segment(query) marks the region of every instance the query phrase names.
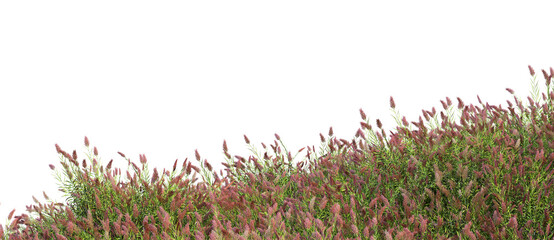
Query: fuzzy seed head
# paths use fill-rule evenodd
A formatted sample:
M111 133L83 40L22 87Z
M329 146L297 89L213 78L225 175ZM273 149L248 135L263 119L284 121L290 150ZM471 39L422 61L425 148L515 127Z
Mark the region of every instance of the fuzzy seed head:
M85 135L85 140L84 140L86 148L87 147L89 147L89 141L87 137Z
M363 129L370 129L370 126L365 122L360 122L361 125Z
M517 220L515 216L511 217L513 218L510 218L508 225L508 227L515 229L517 229Z
M12 218L15 211L15 209L13 209L10 213L8 217L8 220L12 220L10 219Z
M246 144L250 144L250 140L248 139L246 135L244 135L244 137Z
M441 100L442 101L440 101L442 105L444 110L447 110L448 107L445 102Z
M280 136L276 133L275 132L275 136L278 141L280 141Z
M395 106L395 103L393 98L391 95L390 100L390 104L391 108L393 108L394 110Z
M151 184L153 184L157 181L159 176L158 173L157 168L154 168L154 172L151 180Z
M201 158L196 148L195 150L195 156L197 161L200 161L200 157Z
M506 89L509 93L514 94L514 91L512 89L508 88L506 88Z
M94 147L94 155L97 156L98 156L98 151L96 147Z
M55 166L51 164L49 164L49 166L53 171L55 168Z
M174 162L173 169L173 173L176 169L176 165L177 166L178 159L176 159L176 161Z
M46 200L49 200L49 198L43 190L43 194Z
M333 131L332 127L330 127L329 134L329 136L333 136Z
M330 210L331 210L331 213L336 214L338 214L340 211L340 205L338 203L334 203L336 204L333 204Z
M543 68L542 71L543 75L546 80L549 80L549 76L545 70Z
M356 235L357 233L358 235L359 231L356 225L352 224L351 226L352 230Z
M360 107L360 113L363 120L366 120L366 115L362 109Z
M459 104L458 103L458 108L461 109L464 107L464 104L462 100L458 97L457 97Z
M224 152L228 152L228 150L227 145L225 140L224 139L223 148Z
M378 119L376 120L378 128L382 128L382 124L380 120Z
M308 217L305 217L304 220L304 227L307 229L311 228L312 224L312 223Z
M531 76L533 76L534 78L535 74L535 73L533 69L529 64L528 67L530 71Z
M143 154L141 154L139 155L140 161L142 164L146 164L147 162L146 156Z
M324 136L320 133L320 136L321 142L325 142L325 140Z
M204 161L205 166L207 167L209 171L212 171L212 168L211 163L210 165L206 159Z

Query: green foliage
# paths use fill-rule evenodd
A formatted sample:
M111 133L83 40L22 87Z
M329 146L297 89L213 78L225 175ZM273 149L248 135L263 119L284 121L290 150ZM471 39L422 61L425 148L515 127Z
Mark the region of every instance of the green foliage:
M88 165L80 168L75 151L70 155L58 148L65 176L55 175L65 193L67 203L39 207L25 223L12 221L5 229L4 240L16 235L25 239L44 232L49 234L38 238L77 239L126 239L121 233L125 231L127 239L189 239L203 237L213 239L293 239L374 238L438 239L442 238L489 239L552 238L553 218L548 214L554 210L550 203L554 200L551 194L553 177L552 106L550 79L543 70L547 83L546 104L540 105L540 93L532 68L532 88L533 104L529 110L522 108L520 99L508 111L482 104L480 110L467 106L458 98L459 123L454 120L454 109L449 97L442 107L448 112L439 124L435 110L424 115L429 124L413 123L419 130L413 130L405 118L401 119L391 96L390 103L399 130L388 139L377 119L378 131L374 131L362 110L362 127L351 141L336 138L330 128L328 139L322 138L319 154L314 153L316 148L308 148L305 159L294 167L292 162L302 150L292 156L276 133L275 145L270 146L274 154L269 154L267 146L262 143L265 153L260 153L245 135L245 141L253 154L248 160L237 155L233 161L224 141L224 151L229 171L227 186L222 179L211 174L211 165L196 154L201 170L185 160L181 172L176 172L176 162L171 173L149 173L145 155L141 157L142 169L126 158L138 177L125 182L107 166L105 170L97 161L97 150L88 148ZM191 172L202 173L203 183L193 185L189 177Z

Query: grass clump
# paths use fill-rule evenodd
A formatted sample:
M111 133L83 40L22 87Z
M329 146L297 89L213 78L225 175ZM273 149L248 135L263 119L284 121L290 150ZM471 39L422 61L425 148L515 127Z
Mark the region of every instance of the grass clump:
M440 112L442 123L438 124L436 110L421 112L429 124L425 126L421 117L418 122L410 122L419 130L413 130L404 116L400 122L398 111L394 115L399 126L388 140L379 118L376 123L379 130L374 131L362 109L360 113L363 120L354 138L350 141L335 138L330 127L328 139L320 134L322 145L318 156L314 147L307 147L306 161L292 165L293 158L278 136L270 147L275 156L267 154L269 149L263 142L263 155L244 137L253 154L248 160L240 156L230 156L225 140L223 146L227 176L221 179L196 150L195 159L201 163L203 183L195 183L200 169L185 160L179 173L176 159L171 172L154 170L150 177L146 156L140 155L141 168L120 153L134 171L132 176L127 169L127 182L120 181L121 169L111 169L112 159L105 168L99 164L97 147L91 149L85 136L88 160L78 161L76 151L69 155L56 144L66 178L56 175L68 202L43 204L33 197L37 204L26 209L35 216L24 214L13 217L14 211L10 212L5 230L0 224L0 238L7 239L299 239L553 239L552 218L554 196L550 194L554 180L554 134L552 102L554 94L549 85L554 72L550 67L550 75L543 70L548 93L541 96L547 102L539 106L539 93L533 68L529 66L533 81L533 100L529 96L530 108L524 108L521 101L514 96L515 106L508 100L509 110L483 103L477 95L481 107L467 106L458 98L458 111L461 115L459 124L452 120L452 101L448 98L441 102L448 115ZM395 110L395 102L390 97L391 109ZM514 111L517 106L521 110L519 114Z

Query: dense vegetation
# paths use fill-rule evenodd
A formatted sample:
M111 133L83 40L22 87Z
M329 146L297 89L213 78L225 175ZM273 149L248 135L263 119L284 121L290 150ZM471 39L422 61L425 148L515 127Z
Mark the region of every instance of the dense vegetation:
M533 99L528 97L530 108L524 108L521 100L514 96L515 104L508 101L508 110L480 102L481 106L465 105L459 97L457 107L461 115L459 124L451 119L452 103L449 97L440 103L449 114L440 113L442 123L438 125L436 109L421 111L428 125L420 117L418 122L410 122L419 130L413 130L404 116L401 121L396 111L397 131L387 139L380 120L375 121L379 130L375 131L361 108L361 128L352 140L337 139L330 128L327 139L320 133L322 145L318 156L314 147L307 147L306 161L299 162L294 168L292 154L285 148L278 134L270 147L275 156L270 155L267 146L262 143L265 153L260 154L245 135L245 140L254 154L247 159L240 156L231 156L224 141L226 177L222 178L212 171L211 165L196 152L196 159L201 165L202 171L185 159L179 172L175 161L172 172L164 170L158 174L156 167L150 177L145 155L140 156L140 167L121 154L135 173L126 172L127 182L120 181L121 169L111 169L112 159L105 168L98 163L98 149L89 147L89 139L85 137L88 160L78 161L76 151L69 155L56 144L66 178L58 177L67 196L67 203L42 204L34 198L37 204L27 210L35 216L9 214L6 229L0 228L0 238L9 239L319 239L553 239L552 218L554 196L549 193L553 187L554 133L552 102L554 95L550 84L554 71L543 71L548 93L541 93L545 104L539 105L539 93L534 70L529 66L533 81ZM196 184L196 174L201 173L206 182ZM391 108L395 110L395 102L390 97ZM194 171L192 181L187 177Z

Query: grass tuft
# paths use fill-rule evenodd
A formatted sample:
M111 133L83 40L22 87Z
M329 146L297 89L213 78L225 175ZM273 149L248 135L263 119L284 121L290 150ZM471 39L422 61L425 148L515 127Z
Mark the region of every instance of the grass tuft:
M534 70L529 66L532 82L532 98L527 96L530 106L526 109L511 88L505 89L514 96L514 104L508 100L508 109L483 103L477 95L480 106L467 105L458 97L459 124L453 117L453 104L450 98L440 101L445 112L421 110L427 126L421 116L418 122L409 122L397 112L394 98L390 96L390 106L398 126L388 139L380 119L375 120L379 130L374 131L366 114L360 109L361 127L351 141L334 137L332 126L327 137L320 133L321 147L317 155L314 146L300 149L293 157L276 133L274 144L262 145L265 153L259 153L245 134L244 139L253 154L248 159L238 156L231 157L225 140L223 146L227 176L223 178L213 171L212 165L195 150L195 157L203 171L185 159L179 172L176 159L171 172L154 168L151 178L145 155L139 155L140 167L123 154L118 152L128 163L125 182L121 181L121 169L111 169L113 158L105 168L99 162L97 147L90 147L89 139L85 137L88 160L79 161L75 149L70 155L55 144L65 178L61 177L53 164L48 167L54 171L67 203L54 203L43 193L49 204L42 204L33 196L35 204L27 208L29 214L14 215L15 210L10 212L5 228L0 225L0 239L248 239L522 239L553 239L552 218L554 195L550 195L554 178L554 134L552 102L554 94L549 85L554 72L550 67L550 75L542 69L548 92L540 94ZM293 166L292 161L303 149L307 150L305 160ZM205 182L195 183L199 172ZM540 96L545 103L540 105Z

